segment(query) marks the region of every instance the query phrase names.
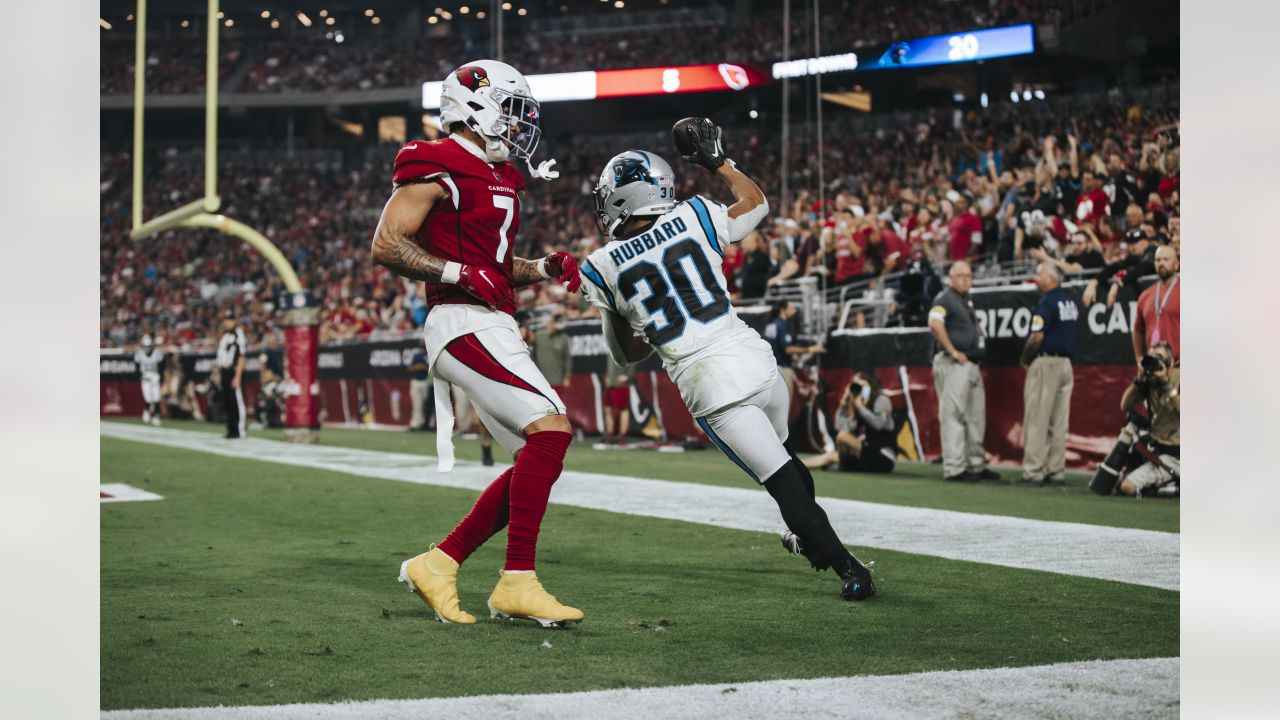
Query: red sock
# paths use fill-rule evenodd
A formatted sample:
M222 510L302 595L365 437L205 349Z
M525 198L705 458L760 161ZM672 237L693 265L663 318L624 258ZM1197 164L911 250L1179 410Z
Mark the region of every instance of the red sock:
M514 468L508 468L491 483L481 494L469 513L445 539L438 547L457 562L461 564L478 548L506 525L508 521L509 487Z
M565 453L572 439L572 434L556 431L544 431L531 434L515 462L509 490L509 523L505 570L534 570L537 538L552 486L561 473Z

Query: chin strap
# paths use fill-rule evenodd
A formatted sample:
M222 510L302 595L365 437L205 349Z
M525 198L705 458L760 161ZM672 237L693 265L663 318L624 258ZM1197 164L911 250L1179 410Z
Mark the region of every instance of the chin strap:
M548 181L556 179L560 176L560 172L551 168L558 162L553 159L549 160L545 160L535 167L531 158L526 161L531 176Z

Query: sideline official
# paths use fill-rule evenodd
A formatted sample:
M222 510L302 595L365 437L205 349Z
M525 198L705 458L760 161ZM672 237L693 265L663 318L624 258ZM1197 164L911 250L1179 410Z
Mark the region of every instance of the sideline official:
M1000 476L986 467L983 441L985 430L985 388L978 363L985 354L985 339L978 324L970 293L973 279L971 266L965 261L957 261L951 266L949 274L951 285L936 296L929 313L929 326L934 336L936 351L933 361L933 373L938 400L945 481L975 482L984 479L999 480Z
M225 438L234 439L246 437L245 422L245 406L243 397L242 380L247 344L244 332L238 325L234 311L227 310L222 325L223 333L220 339L216 357L222 394L221 398L226 427Z
M1060 484L1065 483L1065 446L1073 381L1072 357L1075 349L1079 308L1071 294L1061 287L1064 276L1061 266L1048 261L1038 264L1035 282L1043 294L1033 312L1030 335L1022 353L1021 364L1027 371L1024 388L1023 457L1023 473L1019 483Z

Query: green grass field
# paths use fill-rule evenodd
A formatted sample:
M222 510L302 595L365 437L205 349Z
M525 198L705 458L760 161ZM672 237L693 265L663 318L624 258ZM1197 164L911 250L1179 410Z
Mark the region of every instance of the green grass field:
M502 562L503 534L469 560L459 577L463 606L482 619L472 627L444 626L396 579L399 563L446 533L475 500L473 492L388 481L102 438L102 483L127 483L164 496L162 501L101 506L101 701L103 709L256 704L540 692L1042 664L1079 659L1177 656L1179 593L1154 588L880 550L857 551L874 559L880 595L866 604L841 603L836 580L783 553L771 535L554 505L548 511L539 545L540 575L551 592L588 613L585 623L564 631L489 620L483 606ZM937 466L919 465L887 478L824 473L817 476L821 495L887 503L1177 532L1177 501L1131 501L1091 496L1078 476L1064 489L1030 489L994 483L959 487L941 483ZM565 465L569 469L741 487L751 482L715 451L674 454L573 448ZM435 445L430 435L325 429L324 443L375 450L429 453ZM477 443L461 442L459 457L479 459ZM169 426L218 432L213 426L188 423Z

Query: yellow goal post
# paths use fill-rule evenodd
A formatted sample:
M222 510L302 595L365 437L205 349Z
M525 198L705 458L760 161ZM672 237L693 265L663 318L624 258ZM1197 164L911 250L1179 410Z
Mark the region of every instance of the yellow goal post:
M222 204L217 192L217 138L219 47L219 0L209 0L207 14L204 196L199 199L145 221L143 217L144 177L144 138L147 0L137 0L136 20L133 159L132 176L132 228L129 237L136 241L176 227L213 229L241 239L264 257L278 273L289 292L301 292L303 288L293 267L274 244L260 232L242 223L216 213Z

